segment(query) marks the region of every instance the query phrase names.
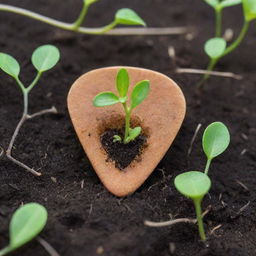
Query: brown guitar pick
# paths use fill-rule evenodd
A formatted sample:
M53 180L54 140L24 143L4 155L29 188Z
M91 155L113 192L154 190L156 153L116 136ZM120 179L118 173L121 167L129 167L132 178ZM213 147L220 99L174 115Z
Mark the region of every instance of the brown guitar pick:
M117 73L121 67L110 67L91 71L83 75L75 81L70 90L68 97L68 107L71 118L77 134L82 145L92 165L102 182L109 191L115 195L120 197L132 193L142 185L160 161L172 143L178 132L183 121L186 109L185 100L182 92L175 82L166 76L160 73L142 68L126 67L130 78L130 92L136 83L142 80L150 80L150 92L148 96L138 107L133 110L132 115L133 120L139 120L141 126L147 134L147 146L143 149L138 162L136 159L127 167L123 170L119 170L112 161L107 161L107 154L103 148L100 139L101 133L107 128L114 128L122 114L124 122L124 112L121 104L98 108L93 106L92 101L97 94L104 91L111 91L117 94L116 87L116 77Z

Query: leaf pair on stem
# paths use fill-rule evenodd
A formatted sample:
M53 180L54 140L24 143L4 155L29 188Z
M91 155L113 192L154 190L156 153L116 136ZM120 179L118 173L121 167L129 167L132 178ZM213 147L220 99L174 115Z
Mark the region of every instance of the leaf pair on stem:
M126 144L136 139L140 135L141 131L141 127L137 127L133 128L130 127L130 121L132 110L142 103L148 95L150 88L150 83L148 80L144 80L137 83L133 89L131 94L130 105L128 105L128 92L130 81L128 73L126 69L122 68L118 72L116 79L116 86L119 96L112 92L103 92L96 95L93 101L93 105L97 107L101 107L113 105L119 103L121 103L123 106L125 114L125 129L124 138L122 139L119 135L115 135L113 140L114 142L121 141Z
M196 213L199 232L200 236L203 241L206 240L206 237L203 224L203 219L201 207L201 203L204 197L210 189L211 185L211 181L208 175L209 168L211 163L212 159L216 157L225 151L228 146L230 142L230 136L229 132L227 128L223 123L219 122L214 122L207 127L204 132L202 142L203 150L207 157L207 161L204 173L203 172L195 171L186 172L181 174L176 177L174 182L175 186L180 193L189 198L193 200L195 208Z
M208 63L207 71L212 71L221 58L222 58L230 53L238 47L244 39L247 32L249 28L250 23L256 18L256 0L221 0L223 1L217 0L205 0L206 3L213 7L215 11L216 21L215 37L210 39L206 41L204 48L205 52L209 56L210 60L209 65ZM226 40L222 36L222 12L223 8L234 6L242 3L243 8L244 18L244 23L242 29L239 34L237 38L228 46ZM206 80L210 77L210 74L206 74L198 85L200 88Z

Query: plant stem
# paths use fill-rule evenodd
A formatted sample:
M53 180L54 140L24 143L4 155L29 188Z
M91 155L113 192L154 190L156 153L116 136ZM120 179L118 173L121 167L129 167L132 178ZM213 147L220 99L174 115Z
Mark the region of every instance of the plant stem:
M199 231L200 236L203 241L207 240L206 239L206 237L203 224L203 218L201 208L201 203L202 199L201 197L199 198L193 199L195 207L197 219Z
M124 104L123 102L123 106L125 111L125 133L123 141L125 145L127 143L126 141L129 135L130 123L131 109L128 107L126 101Z
M83 1L83 6L81 11L77 19L73 24L73 30L76 31L77 31L79 27L80 27L84 20L90 5L86 4L87 1Z
M38 72L35 78L30 85L26 88L25 89L25 90L28 94L38 82L42 75L42 73L40 72Z
M215 38L216 37L221 37L222 27L222 8L215 8L216 24Z
M235 41L228 47L227 47L225 51L222 55L221 58L225 56L234 50L240 45L246 34L249 28L250 22L251 21L245 21L243 25L242 29L239 35Z
M207 175L208 175L209 168L211 163L212 159L207 159L207 161L204 173Z
M0 251L0 256L3 256L7 254L12 251L10 248L11 247L6 247L1 250Z

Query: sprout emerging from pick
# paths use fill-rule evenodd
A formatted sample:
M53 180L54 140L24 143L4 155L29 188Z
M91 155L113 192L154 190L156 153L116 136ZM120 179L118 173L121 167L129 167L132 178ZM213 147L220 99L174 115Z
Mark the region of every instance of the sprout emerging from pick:
M38 235L43 229L46 224L47 220L47 211L44 206L37 203L29 203L22 206L16 210L11 220L9 228L9 237L10 241L8 246L1 250L0 251L0 256L3 256L21 247L30 241Z
M113 141L115 142L119 141L119 142L123 141L124 145L136 139L140 135L141 131L141 127L137 127L133 128L130 127L130 121L132 110L144 101L144 100L148 95L150 88L150 83L148 80L144 80L137 83L133 89L131 95L131 102L128 106L128 91L130 82L129 81L129 77L128 73L126 69L123 68L119 70L116 79L116 87L119 95L117 95L112 92L103 92L96 95L93 101L93 105L97 107L101 107L108 106L115 104L120 103L122 104L125 112L125 132L123 140L119 135L115 135Z

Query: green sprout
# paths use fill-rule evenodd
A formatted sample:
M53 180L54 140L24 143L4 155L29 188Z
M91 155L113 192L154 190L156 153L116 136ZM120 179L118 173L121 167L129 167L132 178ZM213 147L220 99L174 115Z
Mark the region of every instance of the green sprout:
M200 236L203 241L206 240L206 237L203 224L203 219L201 207L201 203L204 197L208 192L211 186L211 181L209 177L205 174L201 172L195 171L189 171L191 172L186 172L176 176L174 183L177 190L183 195L193 200L196 212L196 214L198 226Z
M201 87L204 83L210 76L209 72L213 71L216 65L222 58L230 53L236 49L241 43L245 37L249 28L250 23L256 18L256 1L254 0L205 0L206 3L213 7L215 11L216 21L216 26L215 37L210 39L206 41L204 48L206 53L210 59L207 69L208 73L204 75L203 79L199 82L198 86ZM222 12L223 8L237 5L242 3L243 7L244 19L244 23L242 28L237 38L228 46L224 38L222 38Z
M24 106L23 110L23 114L17 126L11 139L10 143L6 152L6 156L12 161L16 164L24 168L28 171L35 175L40 176L41 174L24 164L12 157L12 154L11 154L14 143L17 136L21 127L26 120L43 114L50 113L55 113L57 112L55 107L48 109L40 111L31 115L28 114L28 98L29 94L34 87L38 82L44 72L49 70L55 66L59 60L60 56L59 50L55 46L51 45L44 45L39 47L33 52L31 61L37 71L37 73L34 79L31 84L26 87L21 81L19 77L20 71L20 66L16 59L9 55L5 53L0 53L0 69L12 77L13 77L16 82L22 91L23 97Z
M230 142L230 135L228 129L223 123L219 122L213 122L205 129L202 140L202 144L204 152L207 157L207 161L205 169L205 174L209 175L208 174L209 169L212 159L223 153L227 148Z
M42 22L50 25L56 27L66 30L73 31L86 34L92 34L96 35L103 34L111 30L118 25L137 25L146 26L146 23L140 18L136 12L131 9L127 8L123 8L117 11L115 15L114 20L107 25L102 27L96 28L92 28L80 27L84 21L87 14L89 7L100 0L82 0L83 4L81 11L76 20L72 23L67 23L50 18L33 12L25 9L4 4L0 4L0 11L5 11L14 13L28 17Z
M133 89L131 95L131 102L129 107L128 102L128 95L129 81L129 77L128 73L126 69L122 68L118 72L116 79L116 86L119 96L118 96L112 92L103 92L96 95L93 101L93 105L96 107L100 107L109 106L114 104L121 103L123 106L125 114L125 131L123 141L124 144L131 142L139 136L141 132L141 127L130 128L130 121L132 110L136 107L143 102L143 101L148 95L150 88L150 83L148 80L144 80L137 83ZM122 141L121 137L115 134L113 142Z
M33 239L42 231L46 224L47 220L47 211L44 206L37 203L29 203L24 205L17 209L12 217L9 228L9 245L1 250L0 251L0 256L3 256L21 247Z

